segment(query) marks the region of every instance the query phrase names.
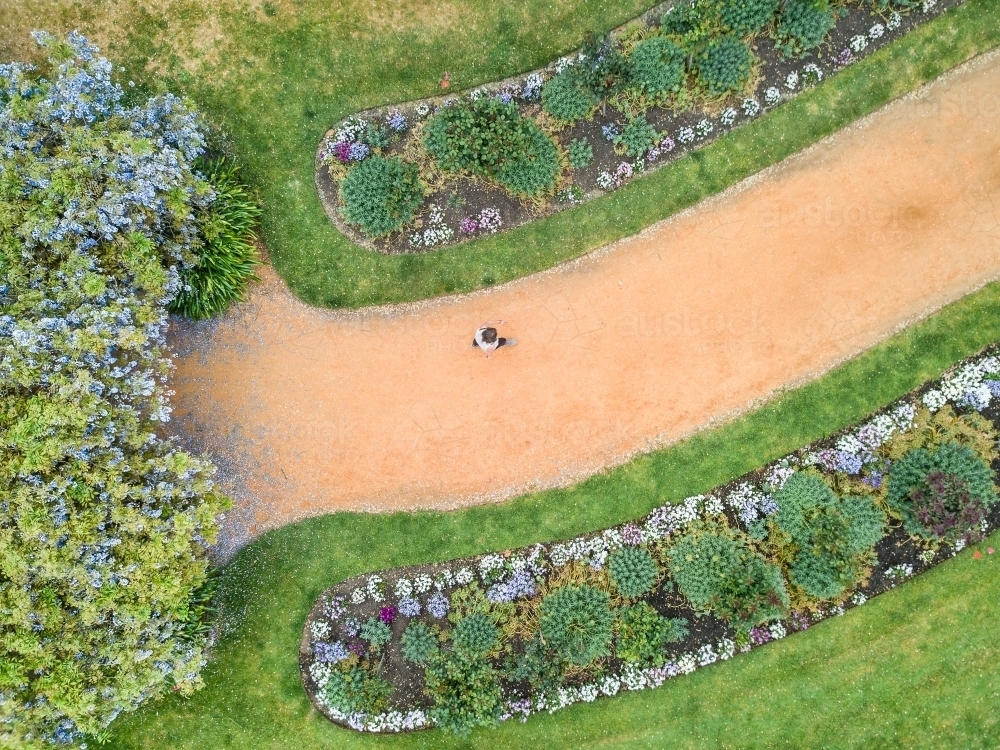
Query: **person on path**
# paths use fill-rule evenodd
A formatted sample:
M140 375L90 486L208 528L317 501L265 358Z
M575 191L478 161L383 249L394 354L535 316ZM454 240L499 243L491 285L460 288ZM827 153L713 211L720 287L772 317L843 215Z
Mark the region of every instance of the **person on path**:
M516 339L510 339L499 337L495 326L500 325L505 325L507 321L501 320L484 322L478 329L472 342L473 348L478 347L485 353L488 359L496 349L502 346L512 346L516 343Z

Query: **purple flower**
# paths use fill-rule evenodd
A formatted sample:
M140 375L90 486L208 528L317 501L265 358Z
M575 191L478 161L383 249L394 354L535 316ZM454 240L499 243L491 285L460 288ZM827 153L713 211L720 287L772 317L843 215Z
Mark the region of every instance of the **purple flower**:
M406 617L414 617L420 614L421 606L418 600L412 597L404 597L399 600L398 607L398 613Z
M821 465L828 471L839 471L852 475L860 472L863 464L862 459L857 455L840 450L826 449L818 452L817 456Z
M370 147L364 143L357 142L350 144L349 150L349 158L353 161L361 161L370 154Z
M502 220L499 212L496 208L488 207L481 210L478 219L478 225L480 229L492 233L496 233L502 225Z
M331 153L338 161L345 163L350 160L351 144L347 142L341 142L333 145Z
M866 484L875 489L881 487L883 480L883 474L876 470L873 470L869 476L863 478L862 481Z
M395 606L390 605L381 608L379 612L379 618L384 624L391 625L394 620L398 610Z
M397 132L400 132L406 129L408 124L405 116L398 111L394 110L388 114L386 121L389 128Z
M536 588L534 578L529 571L523 569L515 572L508 581L494 584L487 590L487 598L494 603L509 602L528 596L534 595Z
M620 131L617 125L611 124L602 125L602 133L606 141L612 141L615 137L619 135Z
M977 411L981 411L989 405L989 399L993 389L989 389L988 393L983 393L981 389L975 388L966 391L961 398L959 402L961 406L971 407Z
M354 618L350 618L343 623L343 630L348 637L356 637L360 630L360 622Z
M448 600L441 592L434 592L428 599L426 607L427 611L434 617L438 619L445 617L450 607Z
M460 223L460 232L467 234L475 233L479 227L478 221L472 217L464 217Z
M763 627L756 627L750 630L750 639L753 644L759 646L771 641L773 638L769 630Z
M314 644L313 648L315 660L321 663L337 663L348 658L350 652L343 642L337 641L338 642L328 643L322 642Z
M994 380L985 380L984 384L993 396L1000 398L1000 381Z
M624 526L621 531L621 538L623 543L630 546L639 546L642 542L642 533L638 526L630 523Z
M363 656L367 651L366 647L361 641L355 641L348 644L348 650L355 654L359 656Z
M809 627L809 619L807 615L796 612L793 612L791 616L791 624L793 628L798 631L804 630Z

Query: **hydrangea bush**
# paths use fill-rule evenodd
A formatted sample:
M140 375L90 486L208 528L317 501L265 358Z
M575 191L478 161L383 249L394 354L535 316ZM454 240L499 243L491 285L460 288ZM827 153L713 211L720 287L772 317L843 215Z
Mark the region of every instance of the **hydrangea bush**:
M1000 386L1000 359L991 352L959 367L931 387L921 388L853 428L792 454L712 492L659 507L640 520L569 540L460 560L357 577L327 590L311 611L300 651L303 681L316 706L329 718L360 731L391 732L435 726L464 735L474 728L632 690L645 689L805 629L820 620L846 612L961 550L968 542L1000 527L995 480L989 467L997 458ZM380 712L348 712L325 697L325 686L339 673L362 668L371 680L387 679L384 666L396 653L419 676L396 681ZM392 605L389 590L398 598L398 613L409 620L399 637L378 648L359 635L359 623Z
M62 39L36 32L36 41L48 53L50 68L41 72L17 63L0 66L0 500L0 746L32 749L82 741L83 734L99 736L116 716L169 689L189 694L199 686L206 637L197 602L207 579L206 551L216 537L216 516L227 502L213 490L213 465L182 451L156 434L171 412L164 383L171 364L166 352L167 306L180 289L180 270L195 263L200 245L198 214L214 199L209 184L191 166L206 146L195 111L169 93L129 107L109 65L80 34Z

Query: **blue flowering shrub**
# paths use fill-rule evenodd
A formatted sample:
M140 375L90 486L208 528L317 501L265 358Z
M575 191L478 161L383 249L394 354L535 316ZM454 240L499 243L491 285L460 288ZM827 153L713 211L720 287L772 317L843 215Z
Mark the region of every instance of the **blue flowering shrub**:
M333 721L361 732L397 732L434 726L463 735L477 727L659 685L844 613L959 552L970 542L1000 528L995 471L1000 410L1000 344L860 423L702 495L659 506L640 519L566 540L439 563L382 571L341 582L325 591L309 615L300 653L302 681L316 708ZM341 686L358 665L396 688L378 712L353 712L328 697L329 685ZM360 625L376 616L391 625L391 640L374 649Z
M79 34L63 39L37 32L36 40L49 56L50 69L39 72L20 64L0 64L0 510L0 745L9 748L43 748L101 734L118 715L169 689L188 695L199 687L206 637L202 617L208 563L206 551L216 538L216 517L228 502L214 491L210 462L191 456L157 435L170 413L165 384L170 365L165 346L169 304L179 290L181 269L194 264L200 244L198 214L212 203L212 188L191 166L206 145L194 110L167 94L127 108L122 89L111 80L111 65Z

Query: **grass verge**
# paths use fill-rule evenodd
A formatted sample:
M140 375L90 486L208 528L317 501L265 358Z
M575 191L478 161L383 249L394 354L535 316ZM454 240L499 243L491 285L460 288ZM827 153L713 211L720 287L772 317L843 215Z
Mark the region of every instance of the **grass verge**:
M227 629L206 672L206 688L189 700L168 698L118 720L110 746L119 750L244 749L422 748L737 747L994 747L1000 744L1000 676L995 605L1000 588L1000 554L974 560L968 552L859 609L772 646L671 682L656 690L622 696L474 734L466 743L435 731L402 736L365 736L338 729L312 710L298 679L297 652L302 624L315 597L328 585L363 571L446 559L573 535L639 516L658 504L708 490L789 451L859 419L1000 337L1000 284L993 283L815 381L738 420L568 488L526 496L502 505L476 507L450 513L334 514L275 530L244 549L223 572L222 587Z

